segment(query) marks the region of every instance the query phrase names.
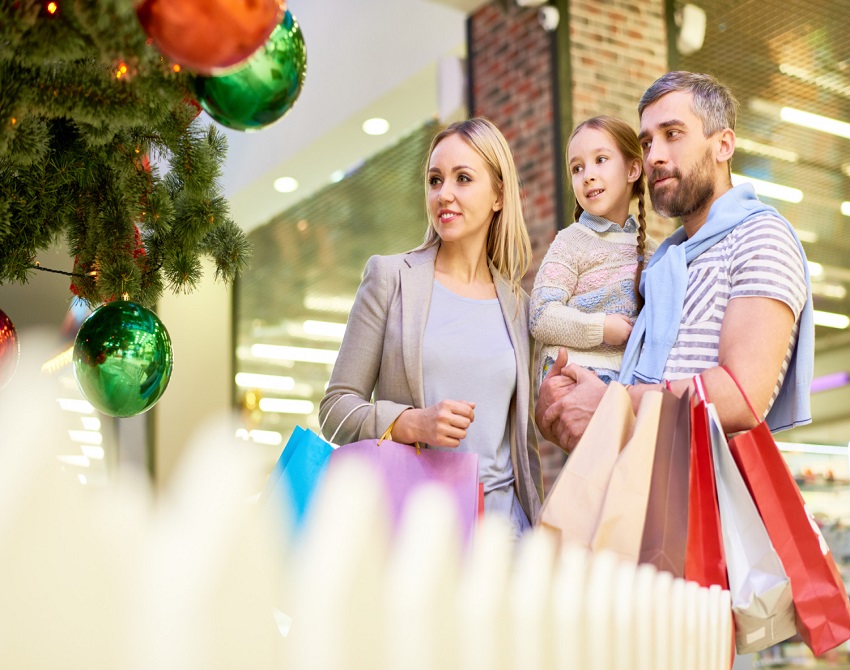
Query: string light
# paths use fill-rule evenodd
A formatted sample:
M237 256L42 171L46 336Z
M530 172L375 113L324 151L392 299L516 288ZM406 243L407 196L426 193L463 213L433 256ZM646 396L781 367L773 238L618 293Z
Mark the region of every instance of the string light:
M172 68L175 73L179 73L181 70L181 68L179 64L174 64L172 67Z
M57 3L55 2L49 2L46 7L47 11L52 15L53 14L57 11L58 7Z
M122 62L121 62L118 67L118 71L116 73L116 78L120 78L128 72L128 68L126 64Z

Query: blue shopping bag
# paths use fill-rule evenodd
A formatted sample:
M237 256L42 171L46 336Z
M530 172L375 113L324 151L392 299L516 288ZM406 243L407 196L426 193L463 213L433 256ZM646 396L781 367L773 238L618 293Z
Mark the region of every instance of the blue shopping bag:
M295 531L302 525L313 494L325 473L333 447L313 431L298 426L293 431L279 458L271 475L265 494L285 507L284 513L290 516Z

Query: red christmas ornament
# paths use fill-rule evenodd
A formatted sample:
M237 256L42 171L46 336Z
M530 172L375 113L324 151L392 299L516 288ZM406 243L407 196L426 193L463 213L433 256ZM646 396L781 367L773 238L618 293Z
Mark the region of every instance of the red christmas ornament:
M2 388L11 380L17 366L19 357L19 346L16 329L10 318L0 309L0 388Z
M263 46L284 15L285 3L280 0L142 0L136 7L138 17L146 32L162 53L174 61L199 73L209 75L237 65L245 60Z

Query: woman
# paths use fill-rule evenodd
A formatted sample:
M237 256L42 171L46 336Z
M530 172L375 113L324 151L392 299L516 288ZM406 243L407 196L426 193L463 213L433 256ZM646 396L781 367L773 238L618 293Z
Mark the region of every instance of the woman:
M395 441L478 453L479 477L485 492L485 512L507 516L517 537L535 520L543 498L540 460L531 414L529 335L527 323L527 298L519 285L530 260L530 245L521 209L519 180L511 152L501 132L487 119L475 118L453 124L436 135L430 146L426 182L426 205L429 222L423 245L408 253L370 258L350 314L340 352L319 411L325 436L341 444L381 436L389 427Z

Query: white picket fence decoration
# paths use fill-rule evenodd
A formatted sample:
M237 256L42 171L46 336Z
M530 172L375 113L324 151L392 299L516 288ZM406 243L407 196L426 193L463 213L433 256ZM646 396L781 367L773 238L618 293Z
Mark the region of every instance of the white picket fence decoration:
M496 517L482 520L470 546L463 546L451 503L443 491L428 487L416 492L406 510L397 536L391 537L387 506L378 479L363 463L350 463L328 474L301 534L291 538L277 500L259 503L255 494L265 484L267 461L226 437L235 434L231 423L210 424L191 446L170 489L155 496L143 476L124 472L106 489L88 490L59 470L53 447L57 418L46 412L34 423L27 407L51 407L56 401L35 390L0 406L0 667L62 670L272 670L485 670L721 670L729 667L732 636L729 593L718 588L704 589L648 567L620 564L614 556L573 549L558 554L550 537L537 529L513 545L507 525Z

